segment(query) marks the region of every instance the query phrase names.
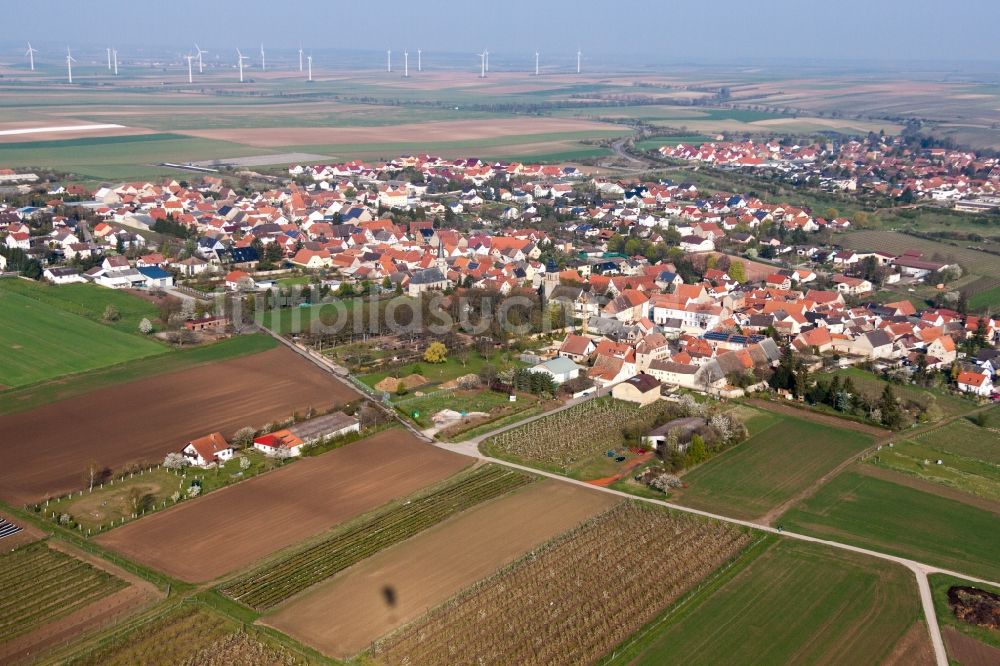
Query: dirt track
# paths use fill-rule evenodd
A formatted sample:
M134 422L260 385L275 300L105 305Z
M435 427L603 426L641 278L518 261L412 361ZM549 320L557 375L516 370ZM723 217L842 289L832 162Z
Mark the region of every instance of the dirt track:
M473 583L490 575L522 554L616 503L616 498L551 481L531 485L513 494L464 513L368 559L339 576L290 602L264 622L331 656L349 657L368 647L373 641L398 627L410 622ZM387 604L385 592L390 587L395 595L394 604Z
M206 582L243 568L269 555L391 501L450 476L471 463L470 459L421 443L403 430L392 429L326 454L294 462L281 469L240 483L108 532L97 539L103 545L172 576L191 582Z
M288 350L280 348L258 354L151 377L114 386L28 411L0 417L0 431L9 435L0 449L0 498L18 506L85 487L85 471L90 460L113 470L133 462L160 461L167 452L180 450L188 440L218 430L228 436L245 425L260 426L311 406L322 409L355 399L360 396Z

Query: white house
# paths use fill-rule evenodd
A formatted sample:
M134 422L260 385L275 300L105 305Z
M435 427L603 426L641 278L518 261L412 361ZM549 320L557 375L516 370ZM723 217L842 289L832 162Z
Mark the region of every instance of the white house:
M296 457L301 455L305 447L324 438L333 438L360 431L360 422L355 418L339 411L327 415L314 418L288 428L263 435L254 439L254 448L269 456L279 456L283 450L286 457Z
M223 463L233 457L233 450L221 433L216 432L209 435L190 441L181 452L194 466L207 467L215 463Z
M81 282L86 282L86 280L76 269L70 268L60 268L46 268L43 274L45 279L55 284L65 284Z
M994 389L992 379L988 374L974 371L967 370L959 373L957 380L957 386L960 391L977 395L987 397L992 393Z

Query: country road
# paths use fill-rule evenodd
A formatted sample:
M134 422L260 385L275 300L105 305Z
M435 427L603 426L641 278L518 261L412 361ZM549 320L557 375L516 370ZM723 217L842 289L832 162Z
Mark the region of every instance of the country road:
M433 442L435 446L480 460L517 469L598 492L603 492L634 500L662 506L672 509L797 540L815 543L889 561L907 567L915 576L921 603L938 666L947 666L949 662L938 622L927 575L939 573L957 577L981 584L1000 587L1000 583L983 579L916 561L836 541L824 539L776 528L767 523L740 519L675 504L667 501L641 497L549 472L484 455L479 450L479 444L491 436L521 426L572 406L567 405L553 411L530 417L467 441L455 443ZM856 457L852 456L840 469L845 465L853 462Z
M667 501L641 497L624 492L574 479L558 474L484 455L479 451L479 444L489 437L524 425L597 397L605 391L580 398L554 410L526 418L469 440L455 443L441 442L427 437L393 410L399 423L422 439L437 447L482 461L504 466L578 486L594 492L602 492L633 500L651 504L789 538L853 552L891 562L908 568L915 576L922 607L931 640L937 666L948 666L948 659L936 614L928 578L929 574L945 574L1000 588L1000 582L986 580L916 561L844 543L783 530L764 523L740 519L675 504ZM270 334L305 358L343 382L349 384L341 372L347 373L345 369L333 367L332 361L321 360L279 335L268 330Z

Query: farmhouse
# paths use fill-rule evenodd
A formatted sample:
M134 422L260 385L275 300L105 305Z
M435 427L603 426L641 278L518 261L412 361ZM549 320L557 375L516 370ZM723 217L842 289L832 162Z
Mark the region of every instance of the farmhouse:
M317 417L281 430L260 436L254 439L254 448L269 456L296 457L301 455L305 447L328 437L339 437L352 432L360 432L360 421L342 412L338 411L327 415Z
M654 377L648 374L638 374L628 379L615 385L612 390L613 397L620 400L636 403L644 406L655 402L660 396L660 382Z
M256 286L255 282L249 274L240 270L234 270L225 275L225 283L227 290L234 291L249 290L253 290Z
M207 467L215 463L222 463L232 458L233 450L221 433L216 432L209 435L190 441L182 450L182 454L189 460L192 465L200 467Z

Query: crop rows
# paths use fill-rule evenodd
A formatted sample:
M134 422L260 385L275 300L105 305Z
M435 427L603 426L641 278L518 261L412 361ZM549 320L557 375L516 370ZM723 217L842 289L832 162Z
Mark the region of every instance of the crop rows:
M696 517L676 515L658 508L627 502L618 505L473 587L375 646L372 657L385 664L570 664L593 663L629 637L712 572L747 546L752 538L747 531Z
M615 448L623 442L623 429L653 419L671 406L667 402L660 401L644 407L621 401L603 398L586 402L491 437L485 443L486 450L501 456L512 456L523 460L539 462L564 468L569 467L608 448Z
M45 543L35 543L0 557L0 643L30 631L39 626L71 613L126 586L125 582L80 560L49 548Z
M130 666L134 664L186 664L205 648L213 645L235 630L235 625L218 615L196 606L183 606L160 618L146 623L130 631L117 635L88 653L68 662L73 666L96 665L105 666Z
M238 578L221 588L222 593L256 610L267 610L305 589L382 550L479 503L498 497L530 482L533 477L499 466L486 466L439 490L399 505L382 510L359 523L337 532L322 540Z

